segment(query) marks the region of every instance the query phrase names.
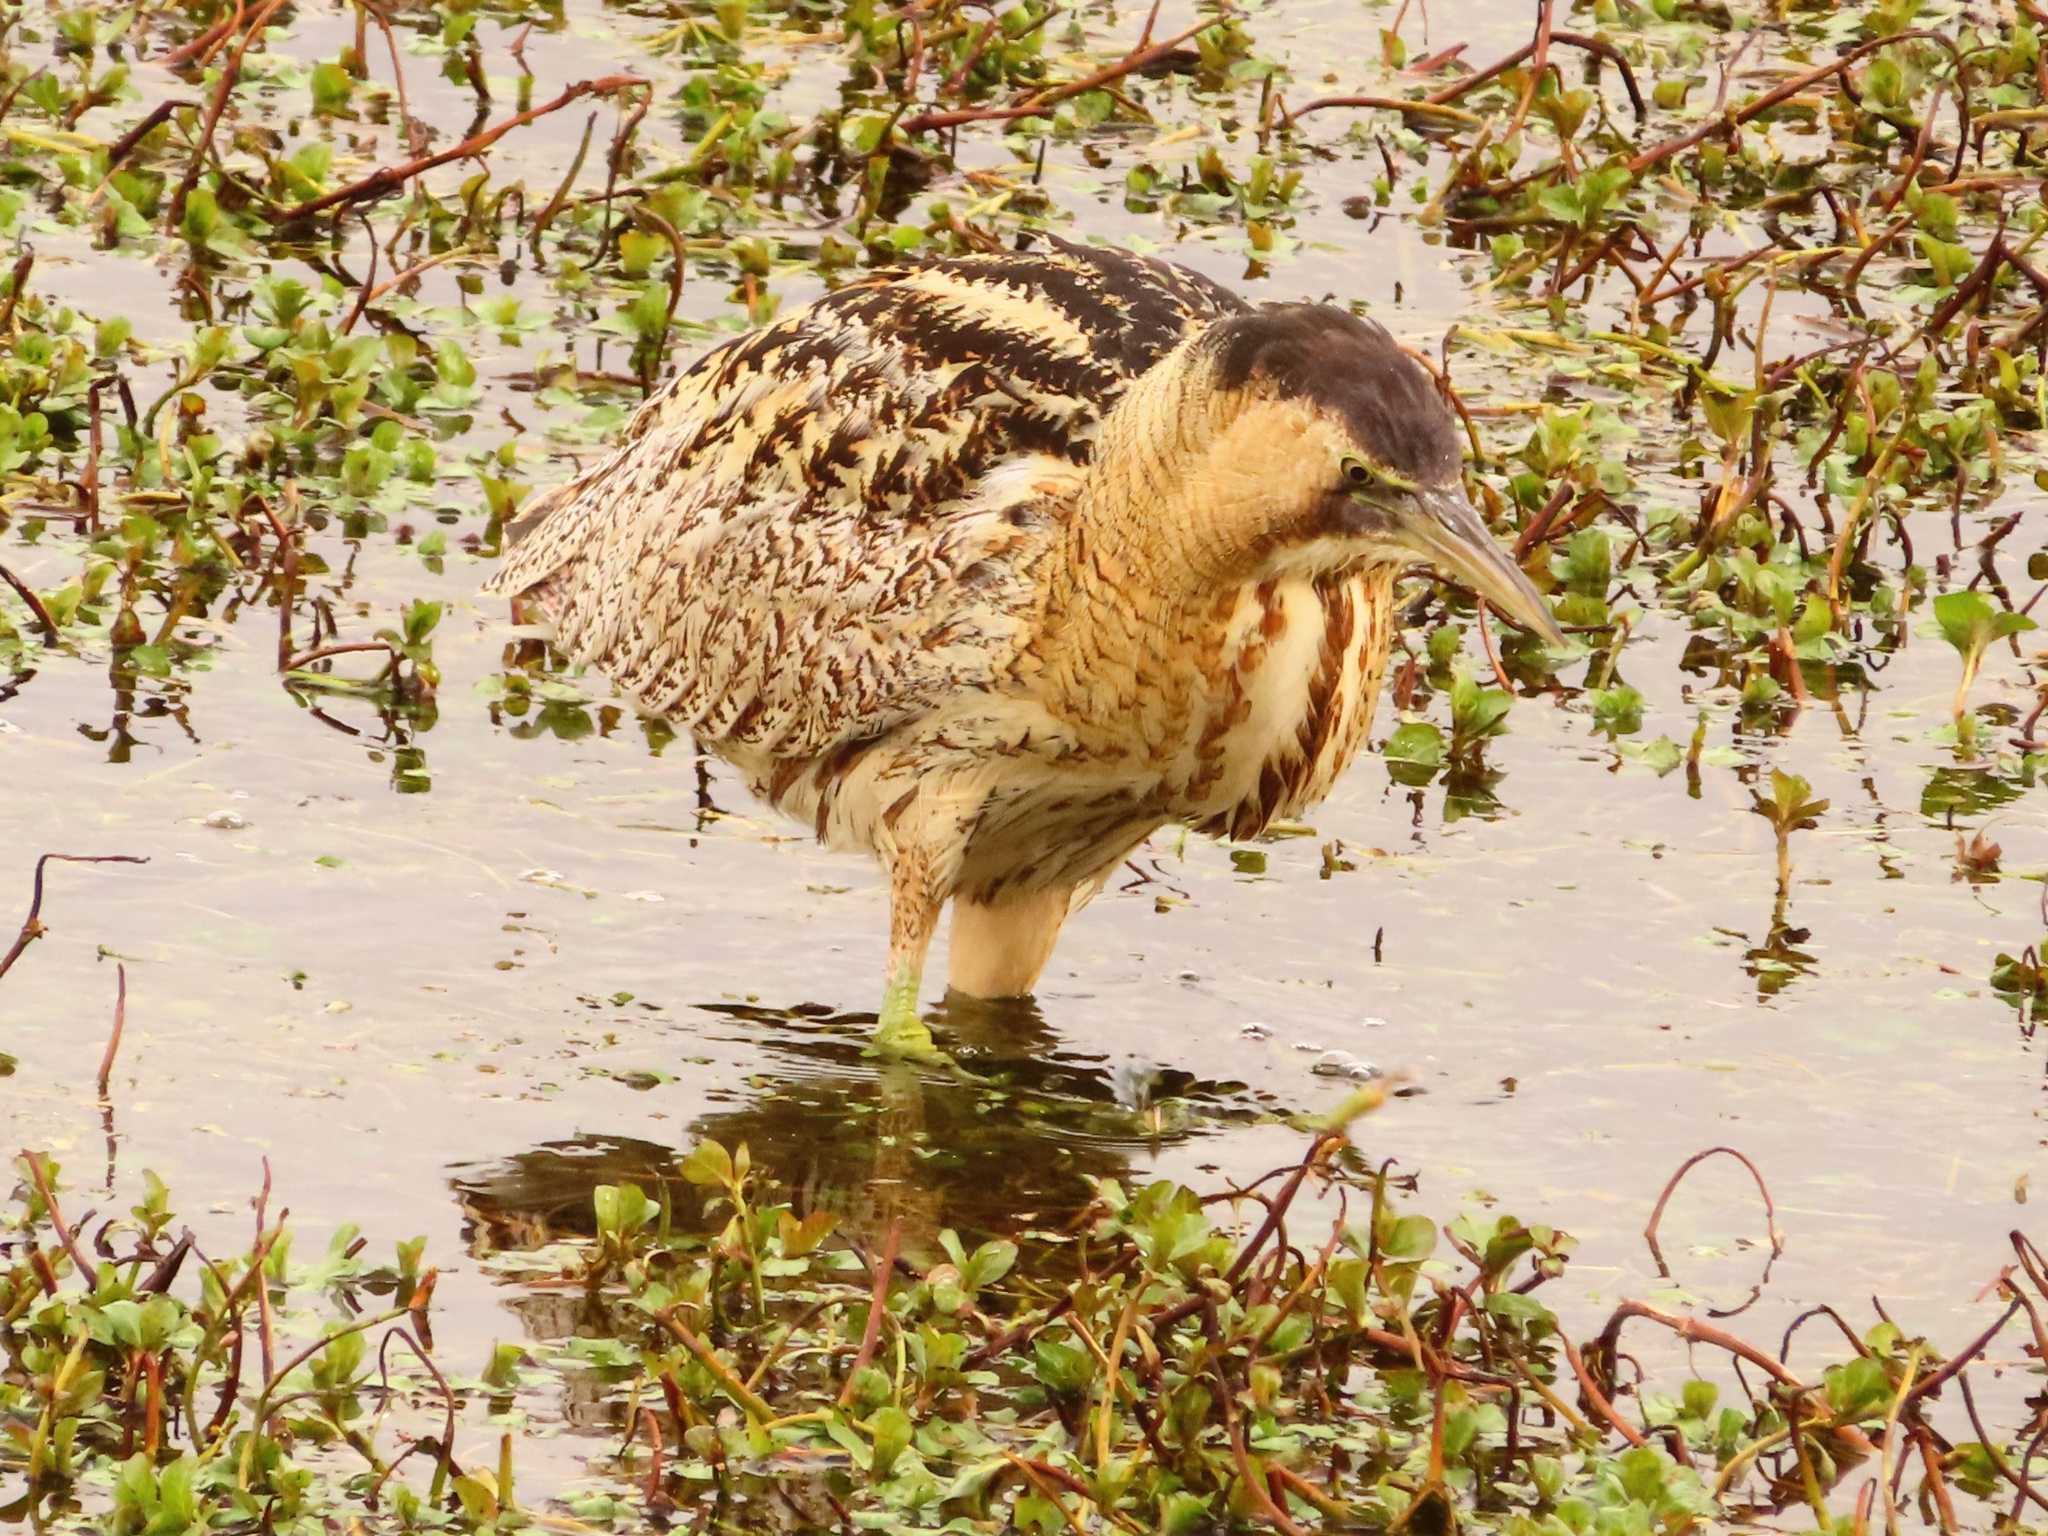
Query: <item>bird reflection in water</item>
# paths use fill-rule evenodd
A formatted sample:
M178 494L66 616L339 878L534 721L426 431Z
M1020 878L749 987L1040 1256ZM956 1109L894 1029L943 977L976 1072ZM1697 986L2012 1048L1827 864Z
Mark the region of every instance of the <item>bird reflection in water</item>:
M717 1004L711 1010L761 1026L771 1066L756 1074L746 1103L707 1111L675 1146L594 1132L455 1170L453 1180L473 1255L532 1248L594 1234L591 1194L598 1185L630 1182L671 1201L679 1224L697 1219L703 1196L676 1171L679 1161L700 1138L747 1146L770 1199L789 1202L799 1217L819 1209L835 1216L835 1239L874 1253L893 1222L900 1225L900 1253L913 1264L937 1262L940 1230L954 1228L970 1246L986 1237L1065 1228L1087 1204L1093 1178L1127 1179L1160 1148L1229 1124L1265 1118L1280 1108L1240 1083L1201 1081L1181 1070L1138 1067L1061 1047L1029 1001L990 1002L953 997L946 1006L946 1033L969 1074L945 1075L864 1055L872 1015L805 1017L804 1012Z
M726 1005L710 1009L758 1027L771 1067L753 1075L746 1103L705 1112L675 1145L597 1131L452 1170L451 1183L464 1215L465 1246L476 1260L594 1237L593 1191L600 1185L631 1183L670 1205L680 1230L714 1233L726 1218L703 1211L708 1192L684 1181L677 1165L700 1138L748 1148L764 1200L835 1217L827 1246L850 1244L865 1257L880 1253L893 1225L900 1261L922 1271L944 1259L939 1233L953 1228L970 1249L989 1237L1041 1233L1054 1242L1042 1268L1060 1269L1058 1234L1072 1228L1091 1198L1091 1179L1129 1180L1161 1149L1230 1124L1269 1118L1280 1108L1240 1083L1199 1081L1184 1071L1140 1067L1059 1048L1034 1004L950 998L944 1033L972 1074L938 1074L866 1054L873 1015L833 1016ZM603 1298L558 1277L520 1280L515 1270L502 1298L529 1340L614 1333ZM563 1374L554 1410L570 1430L601 1437L623 1432L623 1399L605 1371Z

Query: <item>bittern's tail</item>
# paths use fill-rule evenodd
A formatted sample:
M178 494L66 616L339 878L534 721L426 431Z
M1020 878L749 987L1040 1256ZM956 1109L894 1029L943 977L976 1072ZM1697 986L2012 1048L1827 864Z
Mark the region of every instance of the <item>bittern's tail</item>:
M542 598L539 606L546 606L539 590L549 578L575 558L583 541L580 536L592 510L578 504L591 499L579 495L583 485L579 478L540 493L503 526L502 545L505 552L500 565L480 591L487 596Z

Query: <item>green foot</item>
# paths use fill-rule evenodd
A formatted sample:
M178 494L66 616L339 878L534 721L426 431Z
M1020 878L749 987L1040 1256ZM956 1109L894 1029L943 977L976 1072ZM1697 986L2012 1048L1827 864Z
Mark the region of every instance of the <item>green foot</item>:
M885 1057L933 1063L950 1063L950 1056L938 1048L931 1032L921 1018L918 1007L920 977L913 973L893 980L886 990L876 1032L868 1054Z

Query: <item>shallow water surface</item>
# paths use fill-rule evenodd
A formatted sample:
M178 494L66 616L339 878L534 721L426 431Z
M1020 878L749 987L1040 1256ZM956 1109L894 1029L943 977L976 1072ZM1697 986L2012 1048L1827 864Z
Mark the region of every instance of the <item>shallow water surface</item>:
M1684 624L1653 607L1624 664L1646 701L1641 737L1687 741L1703 708L1713 752L1700 775L1652 775L1543 694L1519 700L1488 756L1496 801L1469 815L1363 757L1304 834L1266 842L1262 867L1205 838L1161 835L1067 931L1035 1007L933 1016L981 1084L875 1066L859 1050L886 937L879 878L753 806L730 772L635 718L590 677L545 714L510 715L495 690L512 638L500 605L476 597L490 564L452 545L440 571L388 535L346 536L321 536L344 640L421 596L443 601L438 718L397 734L360 700L289 693L275 677L275 609L211 614L212 664L183 684L124 689L103 654L49 652L0 704L0 903L24 905L36 852L147 854L147 866L51 866L43 914L51 929L0 985L9 1144L53 1147L78 1182L158 1170L197 1219L239 1232L263 1162L302 1228L360 1222L378 1241L425 1232L445 1272L436 1313L453 1359L481 1360L491 1340L560 1321L483 1273L474 1256L585 1229L595 1183L662 1179L697 1135L734 1143L865 1239L895 1216L925 1250L941 1228L1057 1227L1085 1198L1086 1176L1244 1178L1298 1155L1290 1114L1327 1107L1366 1069L1406 1072L1409 1088L1360 1133L1364 1148L1419 1177L1419 1210L1484 1202L1580 1235L1566 1310L1663 1290L1738 1305L1763 1272L1765 1223L1746 1173L1717 1159L1689 1178L1663 1225L1676 1280L1659 1277L1639 1234L1666 1177L1695 1150L1737 1146L1768 1178L1788 1245L1751 1317L1760 1338L1812 1302L1879 1295L1902 1324L1949 1340L1970 1332L2044 1156L2040 1049L1986 977L2043 928L2037 883L1954 879L1957 835L1987 829L2013 872L2048 867L2039 794L1962 815L1923 805L1956 665L1936 634L1916 632L1880 676L1846 676L1775 736L1744 735L1726 692L1688 668ZM1168 253L1259 297L1356 299L1421 346L1488 312L1485 263L1404 216L1345 216L1377 160L1325 162L1288 257L1260 265L1198 228ZM187 325L163 275L55 232L39 241L47 289L166 341ZM529 474L556 475L538 428L572 418L518 382L544 343L477 335L485 399L464 443L521 442ZM573 0L564 32L531 47L536 95L628 61L651 20ZM1176 230L1122 205L1122 164L1096 172L1066 149L1049 156L1044 179L1078 233L1168 243ZM1386 16L1320 4L1259 18L1259 39L1312 80ZM1763 764L1804 774L1833 810L1797 834L1782 908L1770 826L1749 805ZM575 109L505 139L493 172L545 187L561 173L583 120ZM1490 59L1527 35L1519 8L1437 2L1432 33ZM127 1031L105 1126L91 1090L120 960L128 969ZM1545 387L1514 362L1459 365L1473 400L1508 405ZM468 121L468 92L416 69L414 110L452 133ZM2032 701L2012 654L1993 653L1976 699L2024 714ZM480 528L474 481L454 480L411 520ZM32 583L63 580L63 554L0 538L0 553ZM485 292L550 297L508 242L505 270L477 268ZM2016 549L2048 539L2039 491L2019 480L1997 514L2025 513ZM681 313L731 320L730 285L692 273ZM832 63L793 43L791 92L830 92ZM421 306L472 303L447 267L421 278ZM616 342L568 336L579 364L623 368Z

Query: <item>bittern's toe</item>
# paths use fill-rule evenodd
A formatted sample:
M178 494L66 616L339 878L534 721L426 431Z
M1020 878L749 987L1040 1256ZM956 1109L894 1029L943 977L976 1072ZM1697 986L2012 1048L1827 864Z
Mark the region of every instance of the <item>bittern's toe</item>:
M939 1049L919 1010L920 977L914 969L891 980L885 993L874 1037L867 1055L934 1063L951 1063L951 1057Z
M952 1063L952 1057L938 1046L929 1028L914 1014L892 1018L885 1013L865 1054L877 1057L935 1063Z

